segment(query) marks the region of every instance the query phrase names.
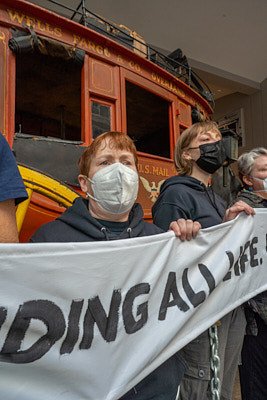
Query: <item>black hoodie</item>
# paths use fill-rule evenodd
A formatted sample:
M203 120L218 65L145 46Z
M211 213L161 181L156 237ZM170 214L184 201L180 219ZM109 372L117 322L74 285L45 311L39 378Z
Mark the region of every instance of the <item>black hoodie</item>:
M135 203L130 212L129 217L129 226L119 235L111 232L89 213L88 208L88 200L78 196L71 207L70 207L59 217L54 221L48 223L40 227L32 237L29 242L76 242L99 241L122 239L132 237L136 237L149 236L165 232L155 225L143 220L143 211L140 204ZM181 355L177 353L166 361L146 377L133 388L120 398L120 400L127 400L134 399L139 400L151 398L158 400L174 400L176 397L177 390L186 369L187 365Z
M143 211L141 206L139 203L135 203L130 212L129 219L129 227L123 231L120 235L111 232L89 213L88 208L88 200L81 197L77 197L72 206L68 208L65 212L54 221L48 223L40 227L31 238L29 242L76 242L99 241L125 239L131 237L135 237L148 236L161 233L164 231L153 224L143 220Z
M199 222L203 228L205 228L219 224L222 222L225 212L225 208L223 200L217 195L213 191L210 186L206 187L202 182L190 176L182 175L178 175L168 179L161 185L160 194L156 202L152 208L153 222L166 231L168 229L170 222L174 221L180 218L189 219Z

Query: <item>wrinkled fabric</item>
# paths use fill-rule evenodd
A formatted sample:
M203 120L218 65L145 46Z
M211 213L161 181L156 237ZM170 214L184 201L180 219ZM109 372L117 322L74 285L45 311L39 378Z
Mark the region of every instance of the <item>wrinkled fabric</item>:
M267 339L267 291L264 291L247 302L244 306L247 323L241 357L242 362L239 368L240 381L241 385L242 400L263 400L267 399ZM243 189L238 195L236 201L242 200L252 207L255 208L267 208L267 200L250 191Z
M225 213L225 208L223 200L214 192L210 186L206 187L202 182L190 176L179 175L168 179L162 185L158 199L152 209L153 220L156 225L166 230L170 222L179 218L189 219L199 222L204 229L216 225L221 224ZM180 352L190 367L181 383L179 400L207 400L211 399L210 386L211 373L210 366L210 349L209 334L208 330L184 347ZM245 319L243 310L237 309L230 313L228 316L221 319L221 325L219 328L219 354L222 362L220 380L221 378L221 387L222 399L230 400L233 387L233 383L237 367L240 360L240 356L245 330ZM241 319L236 320L235 313L241 314ZM231 346L235 339L239 345ZM233 323L234 320L238 322Z
M258 335L258 329L255 317L255 314L258 314L265 324L267 324L267 291L264 292L255 297L248 302L244 305L247 322L246 334L256 336ZM242 200L249 205L254 208L267 208L267 200L255 194L251 191L244 189L238 195L236 201Z
M135 203L131 210L129 217L129 223L121 233L115 232L111 232L108 227L103 225L105 222L92 217L88 209L88 200L79 197L74 200L74 204L70 207L59 217L56 220L42 226L37 231L30 240L32 242L73 242L102 241L124 239L134 237L148 236L158 234L163 232L163 230L154 225L143 220L143 211L140 204ZM139 383L122 397L121 400L175 400L179 385L188 366L181 356L177 353L146 377ZM107 226L112 227L111 221Z

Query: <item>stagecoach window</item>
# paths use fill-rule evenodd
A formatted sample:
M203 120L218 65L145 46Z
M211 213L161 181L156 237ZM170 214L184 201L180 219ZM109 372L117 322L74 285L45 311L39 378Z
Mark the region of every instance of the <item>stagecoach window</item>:
M161 97L146 90L130 82L126 82L126 96L127 118L127 133L134 141L138 151L155 155L170 158L169 122L169 102Z
M35 52L32 54L16 54L16 108L15 119L16 131L31 135L56 138L73 141L81 141L81 65L77 65L72 61L41 54Z
M99 102L92 101L91 111L92 113L92 135L93 139L94 139L102 133L106 132L111 130L111 108L110 106L98 103Z

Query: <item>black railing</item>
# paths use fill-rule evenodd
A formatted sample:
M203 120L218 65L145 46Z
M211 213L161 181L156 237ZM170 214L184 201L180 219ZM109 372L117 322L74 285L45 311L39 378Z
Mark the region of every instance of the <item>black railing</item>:
M133 35L132 31L126 28L113 23L88 10L85 5L85 0L81 0L79 4L75 9L55 0L45 0L49 3L52 3L57 6L53 8L45 7L45 8L50 10L92 29L103 35L111 38L126 47L136 52L143 57L151 61L167 71L185 83L192 88L204 98L213 106L214 106L213 94L211 92L207 84L193 71L189 65L186 57L179 48L170 54L164 54L145 42L139 35Z

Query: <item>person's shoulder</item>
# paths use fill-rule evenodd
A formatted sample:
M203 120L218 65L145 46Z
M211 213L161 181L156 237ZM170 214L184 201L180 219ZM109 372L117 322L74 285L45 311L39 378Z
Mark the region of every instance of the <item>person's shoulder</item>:
M29 241L32 243L36 243L57 242L61 242L62 235L64 232L64 228L62 222L56 219L56 220L47 223L43 225L39 228L37 230L30 239Z
M2 144L6 145L7 144L8 146L8 143L3 134L0 132L0 144Z
M235 200L234 200L232 204L236 203L236 202L241 200L248 204L250 206L254 208L258 208L265 207L261 204L264 202L264 199L256 194L252 192L245 189L244 189L240 192L239 192Z
M130 224L130 228L132 228L134 233L134 237L144 236L148 236L164 232L164 231L153 223L145 220L143 217L144 216L143 211L143 209L140 203L135 203L130 212L129 217Z
M165 231L156 225L154 223L150 222L144 220L144 230L145 236L155 235L157 234L164 233Z
M169 178L162 184L161 189L161 193L165 192L166 191L175 191L179 186L179 190L185 190L192 189L203 190L202 187L201 182L194 178L190 176L186 175L176 175L174 176Z
M4 134L0 133L0 151L1 157L8 158L12 156L12 161L13 159L15 164L15 158L12 152L12 150L7 140L3 135Z
M2 165L6 162L6 159L9 159L11 155L12 156L14 160L14 164L15 163L15 159L12 153L12 151L5 137L0 133L0 161Z
M157 199L157 203L177 203L183 202L187 199L195 196L195 191L199 192L204 191L204 187L196 179L189 176L177 176L170 178L169 182L163 189L160 194L159 198Z
M0 201L4 201L10 199L14 199L16 205L28 198L28 194L27 193L19 170L17 165L16 160L9 145L4 136L0 133Z

